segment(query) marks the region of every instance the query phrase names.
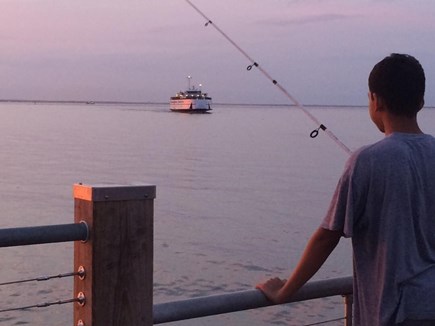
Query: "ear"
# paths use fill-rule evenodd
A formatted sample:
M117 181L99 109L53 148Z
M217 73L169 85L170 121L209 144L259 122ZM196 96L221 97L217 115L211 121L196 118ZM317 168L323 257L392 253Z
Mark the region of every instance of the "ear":
M379 95L375 93L371 93L373 103L375 111L383 111L385 110L384 99L383 101L382 97L378 96Z

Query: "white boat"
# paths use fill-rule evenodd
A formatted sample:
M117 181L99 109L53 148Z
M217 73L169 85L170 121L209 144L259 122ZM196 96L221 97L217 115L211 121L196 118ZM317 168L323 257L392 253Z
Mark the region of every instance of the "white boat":
M208 96L208 94L202 92L201 88L201 84L199 84L199 88L190 85L191 76L188 76L188 87L186 91L180 91L174 96L170 98L170 107L171 111L181 112L196 113L203 113L212 110L211 107L212 98Z

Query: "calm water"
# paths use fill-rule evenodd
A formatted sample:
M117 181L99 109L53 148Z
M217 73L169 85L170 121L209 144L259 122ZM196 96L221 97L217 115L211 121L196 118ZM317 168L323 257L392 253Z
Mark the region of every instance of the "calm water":
M251 289L257 282L274 275L286 277L297 261L307 239L320 222L347 157L346 153L324 134L315 139L308 137L315 126L296 108L216 106L212 114L194 115L171 113L164 105L130 106L108 105L0 104L1 217L0 228L67 223L73 222L72 184L77 183L148 183L157 185L157 198L155 202L155 303L233 291ZM183 325L302 325L342 316L343 307L340 297L176 323ZM1 282L45 275L55 275L72 271L72 243L2 249ZM352 149L383 137L370 123L366 108L318 108L310 108L311 112ZM0 287L0 308L26 305L72 298L72 279L63 279L54 281ZM0 313L0 325L72 325L72 306L68 304L22 312ZM344 240L316 277L320 279L351 275L350 241ZM435 110L429 109L421 113L421 123L426 132L435 134Z

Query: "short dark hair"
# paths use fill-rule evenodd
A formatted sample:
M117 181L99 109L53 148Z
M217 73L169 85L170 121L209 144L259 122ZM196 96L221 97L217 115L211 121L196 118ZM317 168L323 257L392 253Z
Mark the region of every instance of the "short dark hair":
M385 58L375 65L370 74L368 79L369 91L376 94L385 101L385 103L391 113L398 115L412 117L416 115L424 103L425 81L425 76L423 68L417 59L410 55L393 53Z

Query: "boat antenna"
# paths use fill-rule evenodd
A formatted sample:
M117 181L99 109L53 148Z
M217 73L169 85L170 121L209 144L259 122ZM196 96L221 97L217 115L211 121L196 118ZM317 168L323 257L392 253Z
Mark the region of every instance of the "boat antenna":
M299 102L281 85L263 68L252 58L235 42L222 30L214 23L196 6L189 0L185 0L190 6L206 20L205 26L212 26L228 41L243 55L248 59L250 63L246 68L249 72L254 66L268 79L276 86L277 86L280 91L284 93L287 98L298 108L304 112L315 124L319 126L310 133L310 137L313 138L317 137L319 133L319 130L323 130L333 141L347 153L350 155L352 152L340 139L322 123Z

